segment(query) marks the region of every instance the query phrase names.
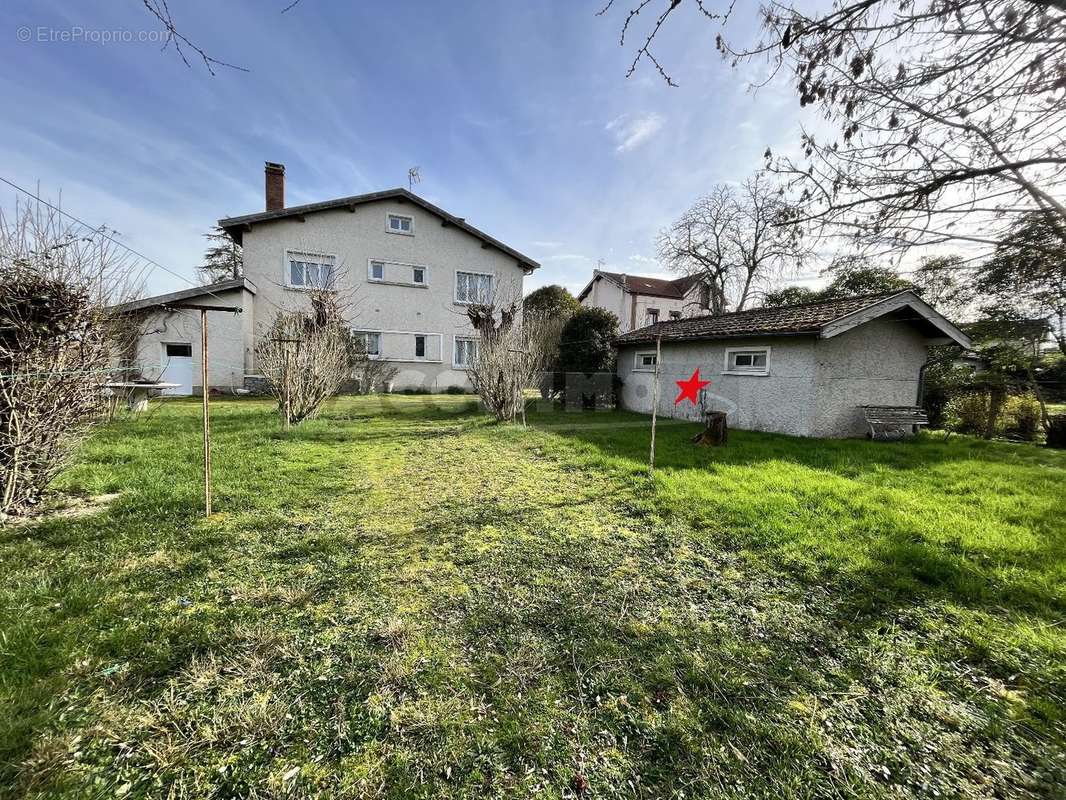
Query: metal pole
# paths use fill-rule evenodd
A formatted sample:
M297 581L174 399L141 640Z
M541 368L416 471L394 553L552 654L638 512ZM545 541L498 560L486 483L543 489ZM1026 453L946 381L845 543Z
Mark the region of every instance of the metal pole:
M659 397L659 382L661 351L661 335L656 337L656 365L654 374L653 395L653 402L649 464L649 475L654 474L657 409Z
M203 443L204 490L205 502L205 516L210 516L212 512L211 487L211 463L210 440L209 407L208 358L208 340L207 309L201 309L202 366L201 364L202 382Z

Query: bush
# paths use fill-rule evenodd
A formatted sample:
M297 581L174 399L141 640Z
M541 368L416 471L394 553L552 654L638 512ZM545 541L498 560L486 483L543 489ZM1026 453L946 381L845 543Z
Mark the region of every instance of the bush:
M1034 395L1030 394L1013 395L1005 402L1002 415L1004 433L1026 441L1033 441L1037 439L1040 428L1041 412L1040 404Z
M101 385L108 382L109 365L116 354L113 339L115 320L104 308L119 292L128 267L104 244L78 230L66 227L58 217L29 209L9 219L0 214L0 521L7 515L25 513L38 503L50 482L68 464L77 447L102 418Z
M991 401L991 396L989 392L971 391L958 394L950 399L944 407L944 423L946 428L955 432L979 435L983 435L986 431ZM999 433L999 425L997 421L996 432Z
M449 386L444 390L444 394L451 395L466 395L470 393L469 390L461 386L452 385L454 386Z
M1040 428L1041 411L1039 403L1034 395L1028 393L1009 396L1000 408L993 425L993 436L1009 436L1027 441L1036 441ZM969 391L957 394L948 401L944 408L945 427L950 430L967 434L982 435L986 433L992 398L988 391Z
M567 321L560 336L558 368L554 378L554 390L563 393L566 406L570 408L601 408L616 403L615 353L612 340L617 336L618 322L614 314L600 308L582 308Z

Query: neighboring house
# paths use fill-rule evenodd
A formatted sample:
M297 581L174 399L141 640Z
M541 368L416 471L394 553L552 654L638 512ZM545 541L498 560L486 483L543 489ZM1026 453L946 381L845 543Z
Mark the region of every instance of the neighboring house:
M343 293L352 331L362 340L372 357L390 362L398 371L392 387L436 391L455 386L469 388L468 368L477 350L477 336L465 312L469 304L522 302L524 279L539 263L407 190L395 189L291 207L284 205L284 166L267 162L265 171L266 211L218 220L220 225L243 249L244 270L240 322L225 328L219 314L211 314L210 386L224 390L263 382L256 368L254 348L279 312L309 308L308 288L331 288ZM189 346L193 376L192 393L200 391L198 336L196 329L176 336L169 330L143 342L144 364L165 365L166 352ZM218 285L190 291L199 296L219 293ZM235 383L229 375L243 363L245 375ZM167 302L164 297L140 301L149 306ZM222 347L234 349L233 353L216 357Z
M663 322L618 337L618 372L623 381L621 404L628 409L650 414L656 361L655 339L661 336L660 414L698 419L703 411L688 402L675 406L676 380L688 379L697 367L702 378L712 381L702 392L704 409L725 411L732 427L804 436L833 437L861 436L867 431L861 405L915 406L929 346L954 342L965 348L972 346L969 337L910 290L895 293L844 298L806 304Z
M577 297L581 306L602 308L615 314L619 321L619 333L625 333L661 321L684 318L706 313L710 302L709 286L697 277L686 277L670 280L594 270L593 277Z

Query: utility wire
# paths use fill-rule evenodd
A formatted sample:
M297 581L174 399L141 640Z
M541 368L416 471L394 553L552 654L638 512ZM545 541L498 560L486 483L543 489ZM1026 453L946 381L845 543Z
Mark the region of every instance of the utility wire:
M196 288L203 288L190 279L147 256L106 233L103 226L96 227L43 199L34 193L1 176L0 177L1 182L23 193L59 214L72 220L87 229L142 259L147 263L187 283ZM223 299L209 290L204 292L219 301Z

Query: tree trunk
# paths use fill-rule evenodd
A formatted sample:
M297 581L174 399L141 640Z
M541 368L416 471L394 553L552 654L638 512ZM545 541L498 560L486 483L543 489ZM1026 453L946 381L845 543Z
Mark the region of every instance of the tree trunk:
M1004 389L997 387L990 390L988 411L984 436L986 440L992 439L995 434L996 425L1006 398Z
M726 413L721 411L708 411L706 415L706 428L692 439L693 443L703 446L721 446L727 443L728 434Z

